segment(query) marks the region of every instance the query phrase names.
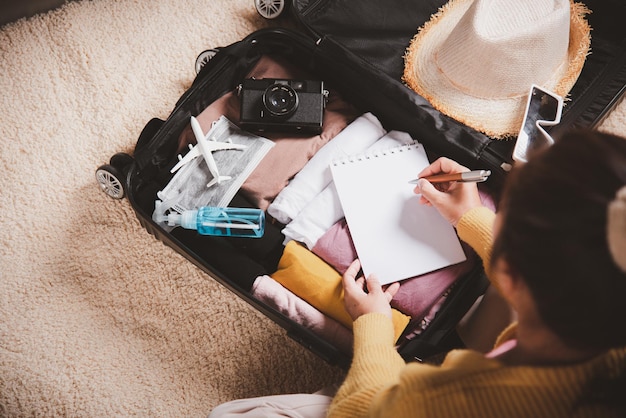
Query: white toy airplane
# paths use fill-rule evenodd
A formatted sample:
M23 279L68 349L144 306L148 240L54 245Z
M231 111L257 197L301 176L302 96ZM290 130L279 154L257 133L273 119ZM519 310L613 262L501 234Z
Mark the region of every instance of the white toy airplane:
M248 146L229 142L220 142L213 139L209 138L209 133L205 136L197 119L192 115L190 123L197 142L197 146L189 145L189 151L183 158L182 154L178 156L179 162L171 169L171 173L175 172L183 166L200 155L202 155L206 163L213 178L206 186L209 187L222 181L231 179L231 176L220 176L217 165L213 157L212 153L216 151L227 150L243 150Z

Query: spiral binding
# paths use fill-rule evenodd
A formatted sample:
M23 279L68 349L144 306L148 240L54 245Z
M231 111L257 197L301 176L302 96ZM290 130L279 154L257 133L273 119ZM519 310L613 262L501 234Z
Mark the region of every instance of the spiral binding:
M378 158L384 156L407 151L413 149L417 149L422 145L418 142L414 142L409 144L405 144L386 149L372 151L370 152L365 151L364 153L349 156L345 157L335 160L331 163L333 166L344 165L357 162L369 160L374 158Z

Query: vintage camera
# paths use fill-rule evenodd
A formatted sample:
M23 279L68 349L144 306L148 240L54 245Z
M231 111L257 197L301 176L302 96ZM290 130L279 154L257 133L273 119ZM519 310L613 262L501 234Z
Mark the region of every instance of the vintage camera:
M322 81L313 80L261 79L250 78L243 81L239 88L241 111L240 123L242 127L256 131L279 131L298 132L319 134L322 130L323 111L326 105L328 93L325 89Z

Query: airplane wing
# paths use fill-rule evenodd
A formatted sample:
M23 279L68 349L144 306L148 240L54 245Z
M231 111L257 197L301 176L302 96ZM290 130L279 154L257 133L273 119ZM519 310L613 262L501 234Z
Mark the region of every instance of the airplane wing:
M205 161L213 178L207 185L208 188L215 184L219 184L223 181L232 179L230 176L224 176L220 175L217 165L213 156L213 151L228 150L242 150L248 147L241 144L236 144L228 142L219 142L202 138L203 139L198 138L199 143L197 147L198 147L202 153Z
M174 173L186 164L190 162L194 159L200 155L200 151L197 145L195 146L190 146L190 150L189 151L184 157L179 154L178 158L179 160L177 164L169 171L172 173Z

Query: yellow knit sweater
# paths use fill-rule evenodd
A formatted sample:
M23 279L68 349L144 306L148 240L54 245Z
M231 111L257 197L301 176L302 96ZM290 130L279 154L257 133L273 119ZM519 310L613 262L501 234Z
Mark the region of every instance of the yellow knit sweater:
M384 417L401 418L405 417L452 418L475 417L483 418L544 417L548 418L571 417L625 417L624 400L626 394L626 348L613 349L588 361L566 366L507 366L496 359L486 358L483 354L468 350L455 350L449 353L441 366L412 363L406 364L395 349L391 321L383 314L373 313L359 317L354 324L354 354L352 367L329 408L329 417ZM457 227L460 237L471 245L488 264L494 215L486 209L480 208L471 211L462 218ZM621 410L597 399L611 391L621 394Z

